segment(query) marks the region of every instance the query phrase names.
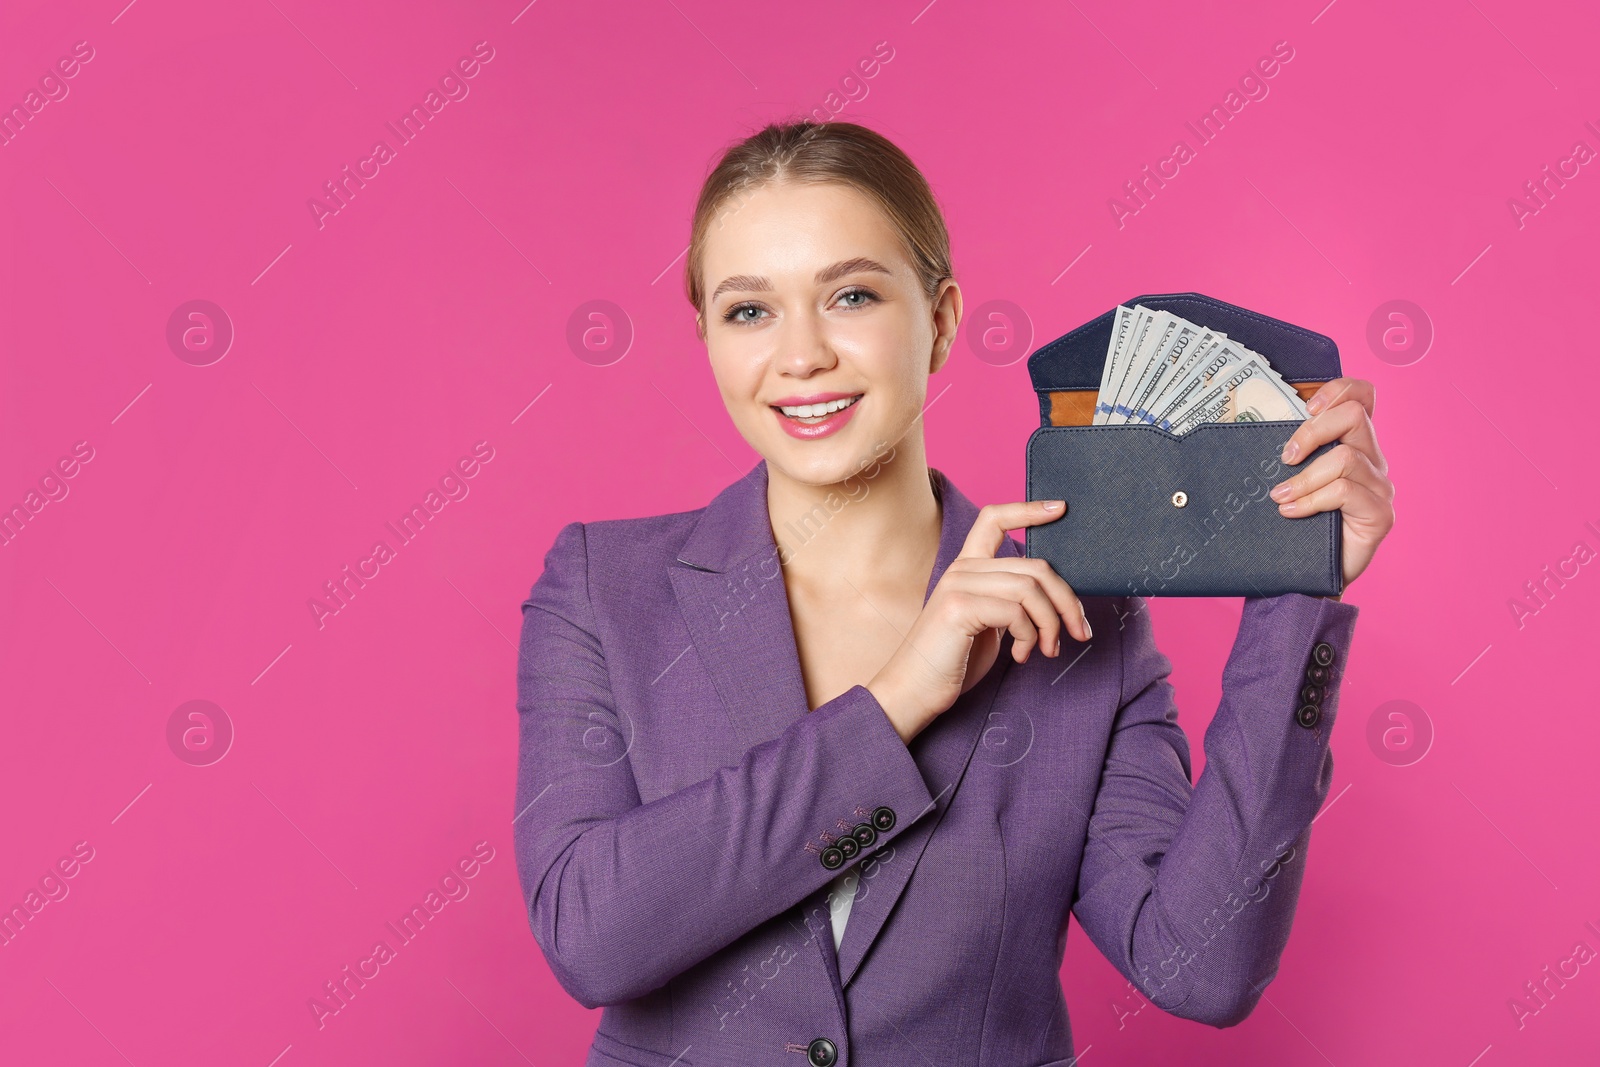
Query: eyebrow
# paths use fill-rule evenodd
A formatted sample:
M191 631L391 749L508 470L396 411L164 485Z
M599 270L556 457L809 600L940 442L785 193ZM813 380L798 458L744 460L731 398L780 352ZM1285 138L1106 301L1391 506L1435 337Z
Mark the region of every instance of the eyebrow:
M877 272L892 276L893 272L879 262L867 257L854 257L820 269L815 276L815 284L822 285L851 274L865 272ZM764 276L746 275L735 275L727 278L718 285L707 302L713 301L723 293L730 290L760 292L770 292L773 288L771 281Z

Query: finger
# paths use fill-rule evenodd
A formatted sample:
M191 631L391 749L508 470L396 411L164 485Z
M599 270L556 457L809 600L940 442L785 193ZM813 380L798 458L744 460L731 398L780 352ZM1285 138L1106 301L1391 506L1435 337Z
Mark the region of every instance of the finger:
M957 568L955 581L964 583L966 574L1016 573L1035 583L1035 588L1046 600L1050 609L1052 628L1063 622L1076 641L1085 642L1093 636L1082 601L1046 560L1011 557L989 559L967 559ZM1054 628L1049 636L1054 638L1053 646L1049 640L1042 646L1049 655L1059 654L1059 630Z
M1300 462L1318 447L1334 440L1341 440L1367 453L1377 469L1383 472L1387 469L1369 416L1360 404L1347 401L1326 409L1300 424L1285 444L1280 458L1282 462L1293 464Z
M1014 639L1012 656L1016 662L1024 662L1032 648L1039 644L1039 631L1028 611L1016 600L1008 596L995 596L968 591L960 594L955 603L968 621L975 637L985 629L999 628L1010 632Z
M966 574L961 581L969 582L972 590L982 595L1016 601L1024 609L1038 631L1038 649L1048 656L1059 656L1061 652L1061 629L1064 622L1077 619L1077 612L1070 604L1065 615L1061 610L1035 574L1020 573L1011 569L996 569L987 573Z
M1391 497L1393 487L1389 479L1375 468L1366 454L1346 444L1341 443L1312 461L1299 473L1275 486L1269 494L1279 505L1285 515L1293 511L1282 507L1339 478L1344 477L1364 486L1380 498Z
M1341 402L1352 400L1361 404L1369 416L1373 415L1375 403L1375 385L1369 380L1341 377L1325 383L1306 403L1308 414L1314 415Z
M1024 605L1018 604L1019 613L1010 630L1013 635L1013 658L1015 662L1026 663L1035 647L1043 648L1045 638L1036 621ZM1052 628L1053 632L1059 634L1059 621ZM1054 637L1055 648L1059 649L1059 637ZM1030 635L1030 639L1024 641L1021 635Z
M1338 439L1355 430L1366 416L1359 404L1348 402L1335 405L1301 422L1285 443L1282 455L1283 462L1293 463L1298 462L1322 444Z
M1065 514L1065 501L1027 501L983 506L973 524L957 558L994 558L1008 531L1055 520Z
M1285 513L1280 505L1280 512L1291 518L1301 518L1336 509L1342 509L1346 518L1366 525L1385 526L1384 516L1393 513L1390 505L1364 486L1344 478L1339 478L1293 502L1293 510Z
M960 571L955 577L954 590L962 595L1004 601L1016 604L1024 611L1035 632L1034 642L1047 656L1059 654L1062 618L1036 578L1013 570ZM1014 652L1020 662L1025 660L1031 645Z

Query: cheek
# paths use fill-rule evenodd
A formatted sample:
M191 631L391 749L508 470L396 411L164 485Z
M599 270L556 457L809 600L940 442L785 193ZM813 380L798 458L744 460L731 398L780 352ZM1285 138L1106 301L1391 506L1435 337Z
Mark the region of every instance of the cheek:
M707 346L708 362L720 389L726 397L750 396L754 384L759 382L758 363L753 346L739 337L729 338L724 334L712 339Z
M760 415L756 401L762 394L767 361L758 347L748 342L743 344L718 341L710 354L710 366L722 400L737 424L744 424Z
M883 405L885 411L902 415L920 411L925 402L928 386L926 361L921 354L909 345L904 334L892 339L875 362L871 372L874 383L887 402Z
M841 358L853 365L869 386L902 392L917 381L919 340L910 324L890 316L881 316L840 332L833 344Z

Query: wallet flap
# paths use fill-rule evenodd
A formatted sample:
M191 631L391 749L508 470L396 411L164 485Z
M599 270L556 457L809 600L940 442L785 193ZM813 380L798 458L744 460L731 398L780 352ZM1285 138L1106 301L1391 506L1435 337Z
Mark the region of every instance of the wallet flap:
M1198 293L1140 295L1124 302L1126 306L1143 305L1154 310L1164 310L1204 327L1227 334L1228 338L1266 357L1274 370L1287 382L1323 382L1341 376L1337 344L1325 335ZM1115 317L1115 308L1033 352L1026 364L1048 426L1049 392L1073 390L1098 390Z
M1342 516L1338 510L1293 519L1282 516L1268 494L1273 486L1334 446L1326 443L1294 466L1280 461L1281 449L1299 421L1201 424L1180 437L1152 425L1042 426L1033 431L1027 446L1027 499L1065 499L1068 505L1062 518L1025 529L1026 556L1046 559L1080 596L1274 596L1286 593L1333 596L1342 590L1341 544Z

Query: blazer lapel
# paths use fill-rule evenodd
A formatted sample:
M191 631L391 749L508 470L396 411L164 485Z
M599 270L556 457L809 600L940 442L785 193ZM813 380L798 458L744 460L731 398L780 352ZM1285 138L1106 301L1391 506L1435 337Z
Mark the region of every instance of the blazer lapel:
M668 565L669 575L697 655L727 707L734 731L726 752L728 763L736 762L748 748L776 737L809 711L786 592L767 507L765 460L719 493L706 507L675 561Z
M726 754L735 763L747 749L777 736L809 711L787 595L767 507L767 468L764 460L710 501L668 572L698 657L728 709L734 734ZM930 811L915 814L915 824L899 835L859 886L836 958L841 986L850 982L907 885L927 843L949 805L974 754L988 713L1011 662L1007 633L994 669L913 740L909 748L935 800ZM960 551L979 509L940 472L932 472L942 500L941 540L923 602ZM1015 541L1006 536L996 556L1021 556ZM824 931L817 938L826 957L834 957L831 933Z

